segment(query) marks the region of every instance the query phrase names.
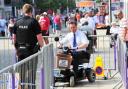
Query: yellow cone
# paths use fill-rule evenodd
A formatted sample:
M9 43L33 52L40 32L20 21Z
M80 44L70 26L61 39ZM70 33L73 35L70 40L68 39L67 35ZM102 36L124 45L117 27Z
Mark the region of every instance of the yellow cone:
M100 77L104 77L105 76L104 71L104 67L103 69L104 63L103 65L103 60L102 56L97 56L95 62L94 71L95 69L96 76Z

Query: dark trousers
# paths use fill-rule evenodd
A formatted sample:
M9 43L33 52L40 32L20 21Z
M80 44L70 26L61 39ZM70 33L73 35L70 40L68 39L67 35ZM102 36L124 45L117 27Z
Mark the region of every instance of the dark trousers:
M25 89L26 86L27 88L28 89L36 89L35 81L36 79L36 72L37 68L38 58L36 57L32 59L31 60L26 62L22 64L20 64L22 65L18 67L18 71L20 76L21 88L21 89ZM21 51L20 49L19 52L20 55L18 55L18 62L22 60L35 53L36 51L31 50L27 50L27 52L25 49ZM25 53L22 53L23 52Z
M126 45L127 49L126 51L127 61L127 68L128 66L128 41L126 41Z
M5 32L3 31L1 31L1 36L5 36Z
M37 65L38 61L37 58L33 58L32 60L25 63L21 65L18 69L20 77L21 82L20 80L21 84L21 89L25 89L26 86L28 89L36 89L35 81L36 79L36 75Z
M78 66L83 63L89 63L90 58L90 54L84 51L80 51L78 52L72 52L73 61L72 62L74 72L77 72L78 70Z
M110 26L107 26L106 29L107 29L106 34L107 35L111 35L110 30Z
M128 49L128 41L126 41L126 46Z
M93 45L97 47L97 37L93 37ZM94 31L94 35L97 35L97 33L95 29Z
M118 34L111 34L111 39L112 41L116 41L117 39Z

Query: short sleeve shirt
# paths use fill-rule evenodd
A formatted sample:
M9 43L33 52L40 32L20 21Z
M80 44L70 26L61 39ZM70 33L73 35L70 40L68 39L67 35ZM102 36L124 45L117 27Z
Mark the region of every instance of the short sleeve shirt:
M77 46L81 45L82 44L89 44L89 41L86 36L82 31L77 30L75 33L76 35L76 40ZM69 43L70 46L73 47L73 40L74 36L72 32L69 33L65 36L66 37L61 40L63 41L60 41L60 43L65 44ZM86 51L86 48L82 49L77 50L79 51L84 50Z
M14 33L16 36L16 42L19 43L27 43L33 45L35 45L37 43L37 39L36 35L40 34L41 33L41 29L39 24L38 21L33 18L29 17L30 16L26 16L17 21L15 25L14 26Z
M94 17L89 17L87 18L88 22L88 26L90 26L94 31L95 29L95 22L93 18Z

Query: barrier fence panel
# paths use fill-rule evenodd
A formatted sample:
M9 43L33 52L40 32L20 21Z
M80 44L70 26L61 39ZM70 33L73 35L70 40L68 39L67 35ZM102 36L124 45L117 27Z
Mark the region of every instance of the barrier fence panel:
M118 45L117 46L118 50L117 48L118 62L118 70L122 78L122 79L125 89L128 89L128 56L127 51L128 51L126 47L126 43L124 42L120 39L118 39Z
M54 67L57 67L56 63L57 65L57 59L56 61L57 58L56 57L57 49L56 49L59 44L60 43L55 41L55 37L58 37L60 41L61 40L63 40L61 39L65 36L54 35L52 36L42 36L48 38L49 42L49 43L53 43L54 58L55 60L54 61L54 65L55 63Z
M93 40L94 38L98 39L95 41L97 42L96 49L98 50L92 50L95 48L89 49L90 54L91 52L90 66L93 67L95 66L95 64L97 56L101 56L102 57L104 66L102 67L106 70L116 70L116 64L117 66L116 62L117 58L116 60L116 54L117 56L116 51L116 42L114 42L114 44L111 37L112 36L104 35L92 35L88 37L91 37ZM50 41L51 42L55 44L54 46L55 50L54 49L55 53L54 51L54 56L56 56L57 49L56 51L57 44L59 44L59 42L55 42L54 39L56 36L50 36L48 37ZM92 43L90 44L94 45L94 40L89 42ZM58 36L60 39L60 41L63 37L64 36ZM113 45L113 46L110 45L113 43ZM56 59L55 62L56 64Z
M16 60L15 56L16 58L15 54L15 50L14 47L13 42L10 38L6 37L0 37L0 69L1 69L17 62L16 61L15 58Z
M103 66L104 64L103 68L106 70L116 70L116 51L115 53L116 49L115 44L114 42L113 46L111 45L112 41L111 40L111 36L105 35L92 35L89 37L96 38L96 43L97 41L96 46L95 48L92 48L92 52L90 52L91 54L91 58L90 63L91 61L91 66L95 67L93 66L95 66L96 58L99 56L101 56L103 60ZM95 45L94 42L94 40L92 45L94 46Z
M0 37L0 69L2 69L8 66L16 63L16 57L14 45L12 39L8 37ZM56 43L56 41L55 43L54 38L57 36L45 36L43 37L48 37L49 41L49 43L54 43L54 47ZM61 39L62 39L62 36L58 37Z
M29 57L22 61L13 65L11 65L8 67L2 70L1 71L0 73L2 77L0 77L1 78L5 78L5 79L0 79L0 87L2 86L9 85L7 84L8 82L7 80L5 84L5 80L7 79L8 81L8 78L11 79L13 78L13 80L18 81L20 77L19 76L19 72L23 72L28 69L34 69L27 72L25 72L27 77L32 77L30 78L24 78L26 79L25 83L24 81L20 83L23 86L28 86L29 84L29 87L36 86L37 88L38 89L51 89L47 87L53 86L52 85L52 80L53 76L49 77L52 73L51 70L52 70L54 66L53 62L54 63L56 64L56 60L54 60L56 56L55 57L57 49L56 51L57 44L59 44L59 42L55 42L54 39L57 36L48 36L49 41L49 43L53 43L55 45L51 45L54 47L52 47L49 45L44 47L42 51ZM95 60L98 55L102 56L104 65L104 69L115 70L116 70L116 48L115 46L111 48L110 46L111 38L110 36L102 35L92 35L92 37L96 37L97 39L97 50L91 53L91 58L90 63L94 68L95 62ZM28 80L29 80L33 81L35 78L34 79L35 74L36 76L36 83L29 83ZM9 84L14 86L14 83L17 84L18 86L17 82L15 83L16 82L11 83L13 82L9 83ZM60 40L64 37L63 36L59 36ZM14 51L14 49L11 45L11 46L12 47L8 46ZM16 74L15 75L15 78L14 78L12 73ZM32 72L30 71L36 71L36 74ZM3 76L7 75L9 76L7 77L7 78ZM8 42L9 45L12 43L10 42ZM7 89L5 88L0 88L1 89ZM39 58L38 59L38 61L35 59ZM50 61L45 61L45 60L49 60ZM23 70L23 71L19 71L19 70ZM47 36L43 36L46 37L48 37ZM5 41L3 40L2 40L3 42ZM45 81L45 82L43 81L44 79ZM52 65L47 65L50 64ZM37 69L36 67L37 64ZM38 62L38 64L36 63ZM22 76L24 76L23 74ZM3 46L4 48L4 45ZM13 59L14 61L14 58ZM52 69L49 69L50 68ZM8 70L5 70L6 69ZM45 72L46 71L48 72ZM4 80L4 83L3 81Z
M37 53L26 58L15 64L9 66L1 70L0 71L0 89L27 89L25 88L32 89L50 89L53 85L53 74L54 62L53 55L54 57L53 52L53 44L51 44L44 46L42 49L42 50Z

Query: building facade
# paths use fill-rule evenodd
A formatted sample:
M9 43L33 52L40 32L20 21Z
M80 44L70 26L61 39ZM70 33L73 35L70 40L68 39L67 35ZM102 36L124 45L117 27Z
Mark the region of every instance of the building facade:
M11 17L17 17L21 15L21 10L20 9L21 7L19 6L22 5L21 1L23 0L0 0L0 16L1 16L6 19L9 19ZM19 4L20 4L21 5L19 5Z
M0 0L0 16L1 16L6 19L8 19L10 16L11 18L12 12L11 0ZM10 4L7 3L11 2L10 3Z

